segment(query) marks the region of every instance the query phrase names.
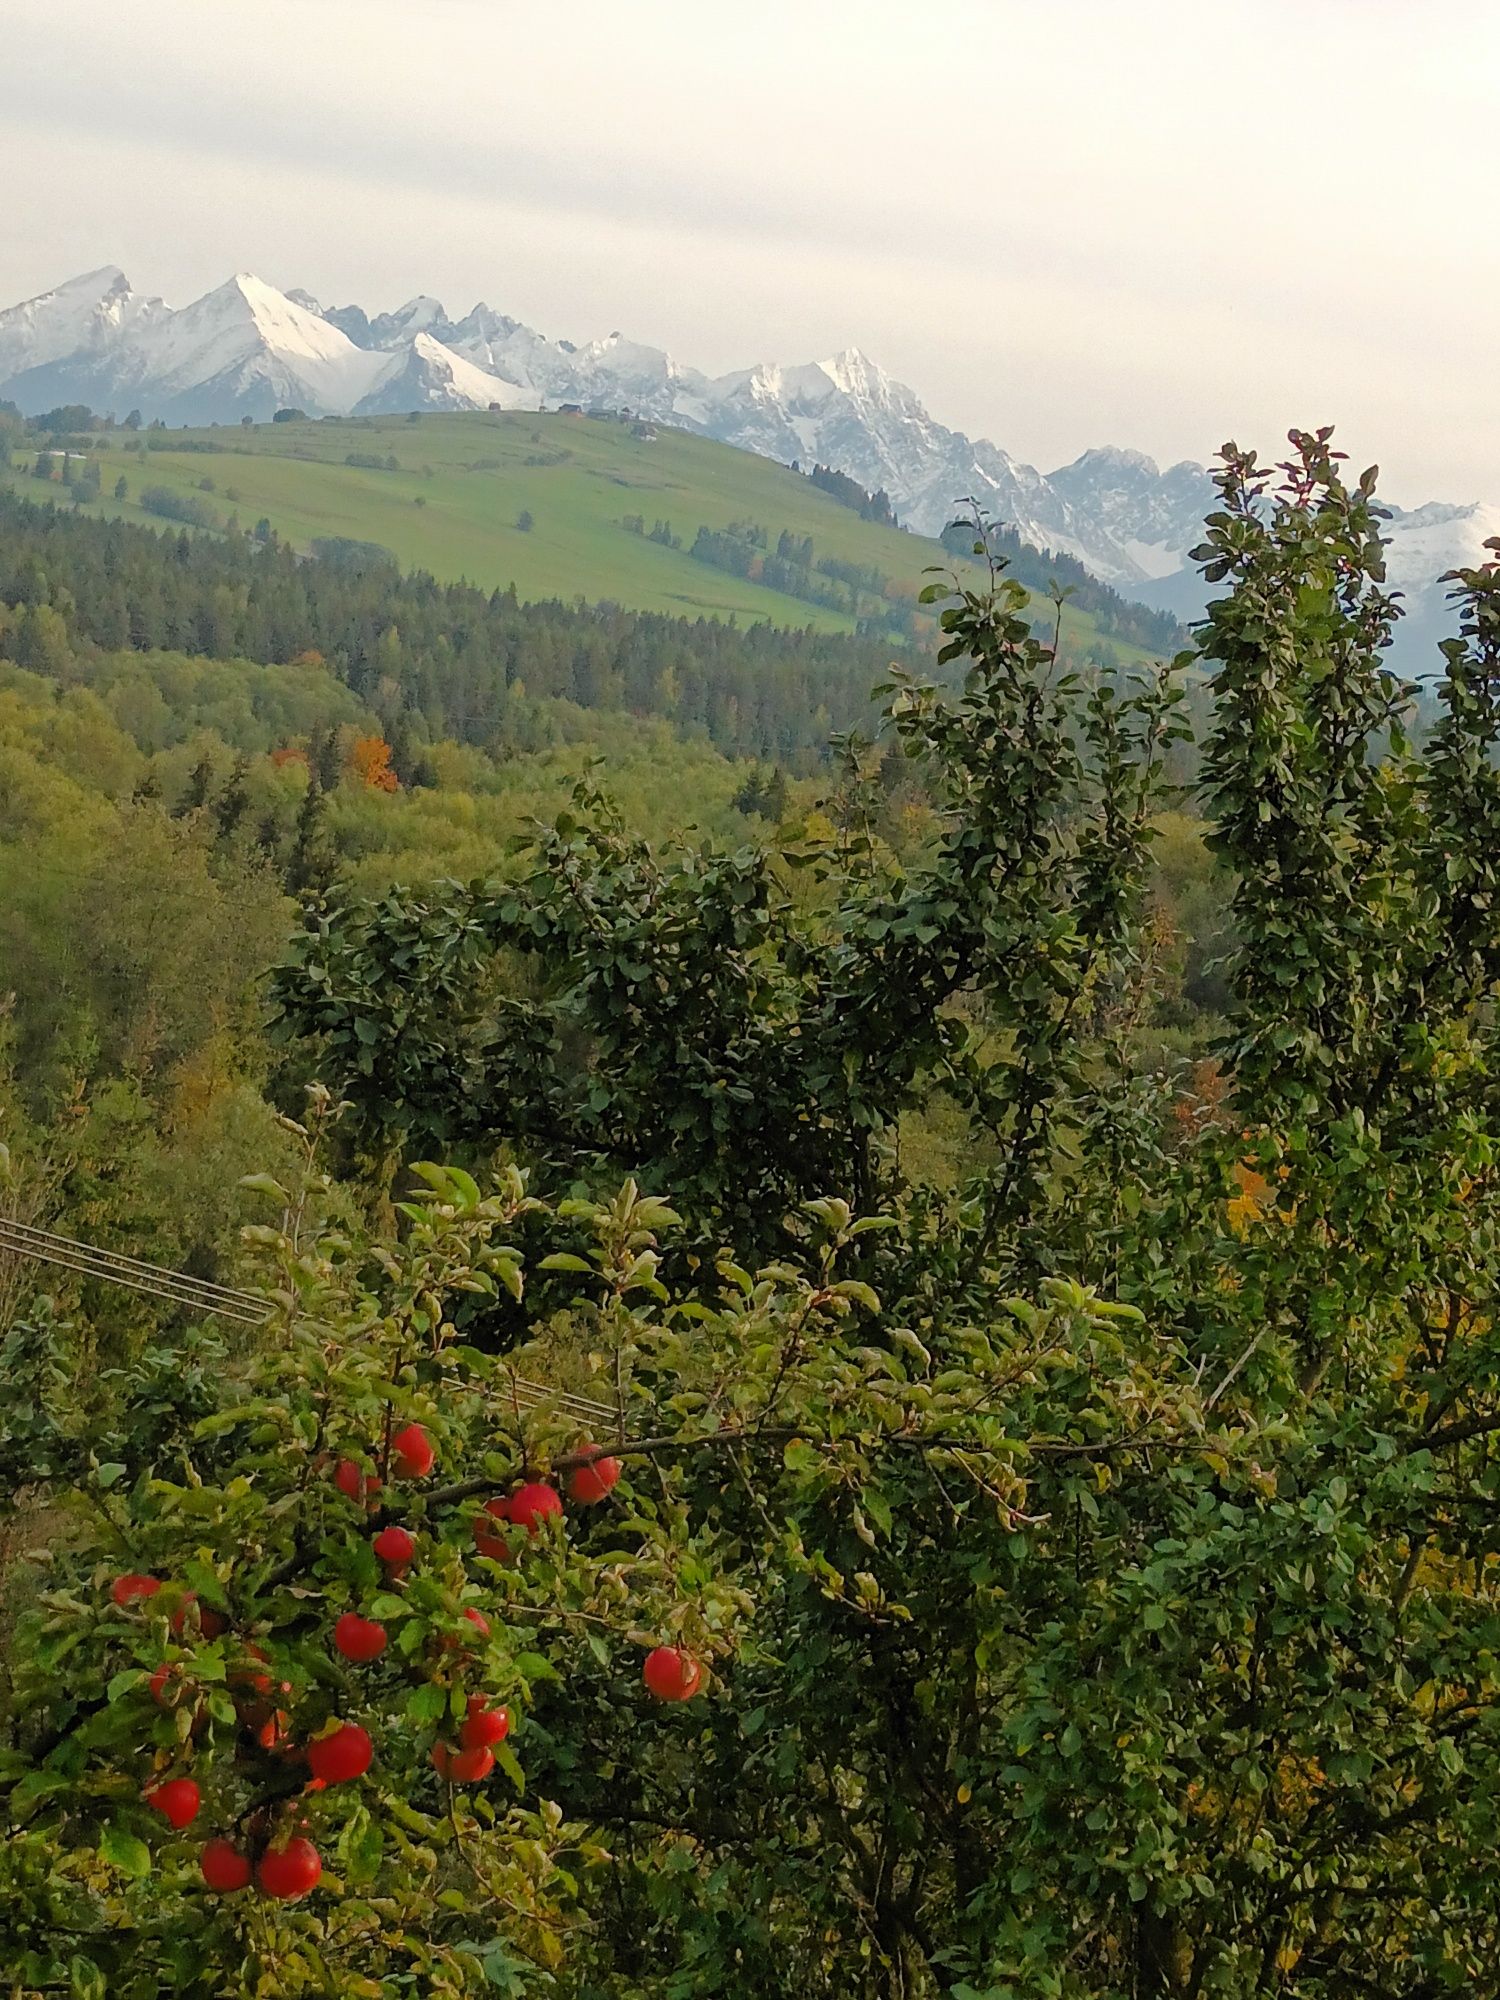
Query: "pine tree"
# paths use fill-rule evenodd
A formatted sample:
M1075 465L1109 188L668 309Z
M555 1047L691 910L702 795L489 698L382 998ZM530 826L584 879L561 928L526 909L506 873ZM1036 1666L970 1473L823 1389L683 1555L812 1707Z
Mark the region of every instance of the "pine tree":
M220 838L227 840L234 832L248 809L250 802L246 781L249 768L249 757L243 753L236 758L229 778L217 801L214 809Z
M326 796L315 767L310 771L308 785L297 816L293 846L284 877L287 893L300 896L325 890L332 878L333 862L323 836L323 824L326 813Z
M174 816L183 817L203 809L207 804L214 776L214 767L211 755L205 751L194 766L189 778L188 785L178 805Z
M327 793L337 788L341 774L342 763L337 732L333 727L314 730L309 742L309 764L311 773L320 791Z

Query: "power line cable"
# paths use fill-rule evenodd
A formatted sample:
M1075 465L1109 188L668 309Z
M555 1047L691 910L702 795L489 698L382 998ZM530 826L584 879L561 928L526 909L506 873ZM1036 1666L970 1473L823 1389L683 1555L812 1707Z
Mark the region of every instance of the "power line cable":
M274 1309L262 1295L180 1273L0 1216L0 1250L19 1258L48 1263L93 1280L125 1288L241 1324L262 1325ZM561 1414L592 1422L616 1423L618 1414L613 1405L512 1374L506 1385L516 1399L534 1408L543 1403L555 1404Z

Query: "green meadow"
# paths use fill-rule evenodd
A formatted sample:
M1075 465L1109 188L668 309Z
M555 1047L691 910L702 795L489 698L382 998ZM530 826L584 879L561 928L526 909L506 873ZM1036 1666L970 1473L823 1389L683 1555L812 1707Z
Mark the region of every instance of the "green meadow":
M514 586L521 599L612 601L636 610L837 632L853 629L850 617L695 561L688 553L698 529L751 522L766 530L773 550L781 531L812 538L815 554L879 571L896 600L912 601L932 564L952 565L935 541L862 519L789 468L744 451L663 426L644 436L620 421L554 413L475 413L293 422L175 432L100 434L101 496L87 510L153 522L140 498L156 486L205 507L217 525L252 529L262 518L296 548L333 536L380 544L405 567L490 588ZM1096 629L1085 613L1071 610L1070 637L1085 644ZM681 549L649 538L657 522L668 524ZM123 503L111 498L122 473L129 489ZM1141 657L1128 643L1112 640L1122 658ZM644 535L626 529L629 516L643 517ZM380 467L347 464L349 456L382 461Z

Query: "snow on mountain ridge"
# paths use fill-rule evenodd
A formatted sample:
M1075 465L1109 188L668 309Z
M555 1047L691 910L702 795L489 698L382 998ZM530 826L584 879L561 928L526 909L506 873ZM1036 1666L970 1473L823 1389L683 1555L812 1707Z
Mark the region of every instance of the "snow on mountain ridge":
M383 373L355 406L355 415L398 414L417 409L447 410L533 407L527 393L483 370L423 330L414 335L404 356L399 350L377 355Z
M376 383L384 358L367 354L324 318L311 313L251 273L239 273L224 284L170 316L127 356L128 375L139 397L146 394L173 413L186 409L190 419L227 396L253 414L289 404L321 410L347 409Z
M1500 536L1500 504L1430 502L1414 510L1394 510L1386 531L1389 537L1386 562L1388 583L1394 588L1406 591L1421 590L1437 582L1445 570L1460 567L1477 567L1495 558L1485 543Z
M121 328L168 311L159 299L145 299L133 291L123 271L111 264L0 312L0 380L65 359L80 350L95 350Z

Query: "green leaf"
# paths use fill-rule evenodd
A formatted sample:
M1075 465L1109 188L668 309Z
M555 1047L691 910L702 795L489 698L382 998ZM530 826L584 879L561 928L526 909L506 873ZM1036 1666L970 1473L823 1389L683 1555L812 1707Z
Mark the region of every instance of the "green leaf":
M69 1789L70 1781L59 1773L42 1769L29 1772L17 1782L10 1794L11 1813L21 1818L39 1801L57 1792Z
M190 1558L181 1564L181 1573L193 1590L206 1602L222 1612L227 1612L230 1608L221 1583L216 1573L208 1564L197 1558Z
M104 1859L131 1879L140 1880L150 1875L152 1864L151 1853L145 1842L115 1826L111 1825L104 1830L99 1843L100 1853Z
M407 1700L406 1709L407 1715L414 1721L425 1724L435 1723L443 1714L447 1705L446 1693L442 1687L434 1684L426 1684L414 1690Z
M107 1986L104 1972L97 1964L79 1954L74 1954L69 1961L69 1977L71 1990L78 2000L107 2000Z
M241 1178L237 1184L242 1190L265 1195L278 1201L284 1205L289 1205L290 1198L287 1192L275 1178L267 1173L256 1173Z
M528 1681L561 1681L561 1676L550 1660L535 1652L524 1652L517 1657L514 1663L516 1671Z
M541 1260L538 1268L542 1270L566 1271L592 1275L594 1268L586 1259L571 1253L557 1252L550 1254Z
M107 1684L106 1693L107 1701L112 1704L141 1686L147 1680L143 1670L136 1668L124 1670L114 1675Z
M384 1849L384 1835L381 1827L364 1808L359 1808L351 1818L340 1846L347 1878L353 1885L371 1882L378 1874Z

